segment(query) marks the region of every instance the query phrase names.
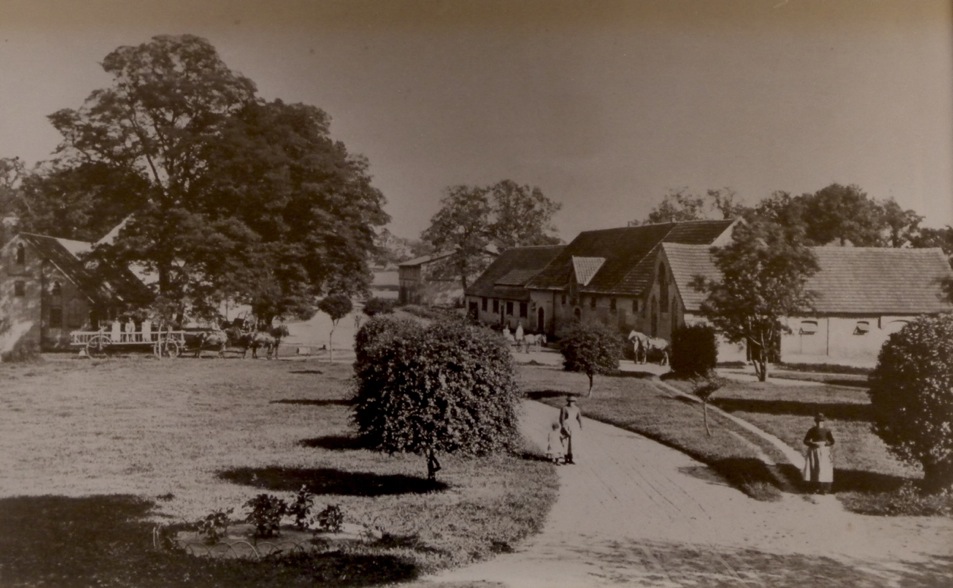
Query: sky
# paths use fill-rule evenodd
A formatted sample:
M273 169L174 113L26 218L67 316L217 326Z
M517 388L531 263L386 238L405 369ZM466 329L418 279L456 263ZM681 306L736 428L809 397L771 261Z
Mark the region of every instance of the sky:
M828 0L500 1L165 0L0 0L0 157L19 156L30 164L50 157L60 138L45 117L61 108L78 108L90 92L111 82L98 63L117 46L141 44L156 34L195 34L210 40L228 66L254 80L262 97L317 105L332 115L332 136L368 158L375 185L385 194L393 234L415 239L429 224L447 185L489 185L506 178L536 186L563 207L553 221L566 242L583 230L616 227L645 216L669 190L685 187L696 192L730 186L749 204L780 190L811 193L833 182L858 185L875 199L891 198L925 216L927 226L953 225L953 9L949 0Z

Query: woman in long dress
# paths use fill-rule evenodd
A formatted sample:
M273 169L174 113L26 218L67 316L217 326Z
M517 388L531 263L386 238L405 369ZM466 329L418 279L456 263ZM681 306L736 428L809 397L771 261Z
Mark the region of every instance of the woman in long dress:
M806 434L803 442L808 447L804 470L804 480L810 484L811 490L815 493L826 494L830 492L833 480L833 466L831 454L831 448L835 442L831 431L824 426L825 420L823 413L818 413L815 418L815 424Z
M574 396L567 396L567 404L560 409L559 422L566 437L566 443L565 464L574 464L574 443L578 448L578 437L582 427L582 416L581 411L576 404Z

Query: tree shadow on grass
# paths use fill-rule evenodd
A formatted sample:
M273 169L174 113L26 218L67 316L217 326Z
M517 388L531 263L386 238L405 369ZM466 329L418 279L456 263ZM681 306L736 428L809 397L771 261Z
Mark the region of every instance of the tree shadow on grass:
M525 391L526 397L533 400L542 400L554 398L564 398L568 396L581 397L582 395L570 391L545 389L543 390L529 390Z
M317 448L338 451L343 451L368 449L368 445L358 437L342 435L333 435L301 440L298 445L308 448Z
M911 481L911 478L874 472L855 470L835 469L833 488L835 492L848 492L853 491L866 493L887 492L895 491L906 482Z
M210 559L191 556L182 551L163 549L152 544L155 524L146 520L154 503L133 496L112 495L75 498L55 496L0 498L0 563L3 585L49 586L134 586L148 588L187 585L199 587L226 586L233 587L339 585L350 586L368 586L414 579L419 573L412 561L388 554L328 552L319 554L298 552L260 560L242 559Z
M296 370L290 370L289 373L294 374L317 374L319 375L325 373L321 370L315 369L298 369Z
M799 401L726 398L714 398L712 404L728 412L744 412L812 417L818 412L823 412L828 419L850 421L872 421L872 411L869 404L834 403L818 403Z
M424 478L397 474L384 475L367 472L352 472L331 468L297 468L275 467L251 468L246 467L227 470L219 473L217 477L230 482L268 490L294 492L305 486L315 495L342 495L371 497L407 494L420 494L446 490L449 486L441 481L430 481Z
M350 406L353 404L351 399L345 398L341 398L339 399L283 399L271 401L270 404L287 404L311 406L317 406L321 407L326 406Z

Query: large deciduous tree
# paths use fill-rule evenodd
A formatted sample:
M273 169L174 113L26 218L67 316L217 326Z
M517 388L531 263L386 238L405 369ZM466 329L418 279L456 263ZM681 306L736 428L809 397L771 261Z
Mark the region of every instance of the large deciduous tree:
M159 36L139 46L121 47L109 54L101 65L113 77L111 86L93 92L79 109L60 110L49 117L64 138L58 152L56 183L73 182L102 201L134 203L134 210L115 240L93 253L112 263L135 263L157 277L155 287L160 298L211 310L219 299L249 303L262 324L282 315L311 316L317 296L326 291L362 292L370 281L366 260L374 248L374 226L387 222L382 195L371 186L367 162L330 138L328 115L313 106L260 101L250 80L230 70L206 40L188 35ZM103 177L122 178L127 186L122 197L103 188Z
M668 192L644 220L631 224L651 224L703 220L735 219L747 211L746 207L738 202L736 193L732 188L708 189L704 195L691 192L686 186L678 189L673 189Z
M747 345L759 379L764 382L767 377L767 363L773 351L778 348L783 327L782 318L804 312L811 308L811 293L805 289L806 280L818 270L816 258L810 249L798 241L797 234L769 221L757 220L736 226L728 246L711 248L714 262L722 277L714 281L696 277L692 285L708 294L702 305L702 312L731 342L742 342Z
M491 245L499 250L520 246L556 244L560 241L553 233L552 218L562 206L544 195L538 187L519 184L511 180L504 180L487 187L459 185L448 187L441 201L441 209L432 217L430 226L422 233L421 238L434 252L451 254L434 269L439 277L459 279L465 290L470 279L484 270L488 262L485 251Z

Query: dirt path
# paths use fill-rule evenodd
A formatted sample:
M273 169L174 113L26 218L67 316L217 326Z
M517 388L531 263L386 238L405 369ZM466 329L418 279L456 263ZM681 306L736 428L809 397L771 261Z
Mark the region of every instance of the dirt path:
M542 532L519 546L517 551L476 565L446 572L428 580L437 584L485 582L521 587L744 585L757 586L803 585L808 580L820 586L860 585L879 586L902 583L929 586L948 579L953 566L953 520L865 517L845 512L834 497L785 496L779 503L758 503L725 484L704 465L644 437L587 419L577 451L577 465L559 467L560 494ZM529 437L542 445L548 426L556 417L555 408L527 401L523 427Z

